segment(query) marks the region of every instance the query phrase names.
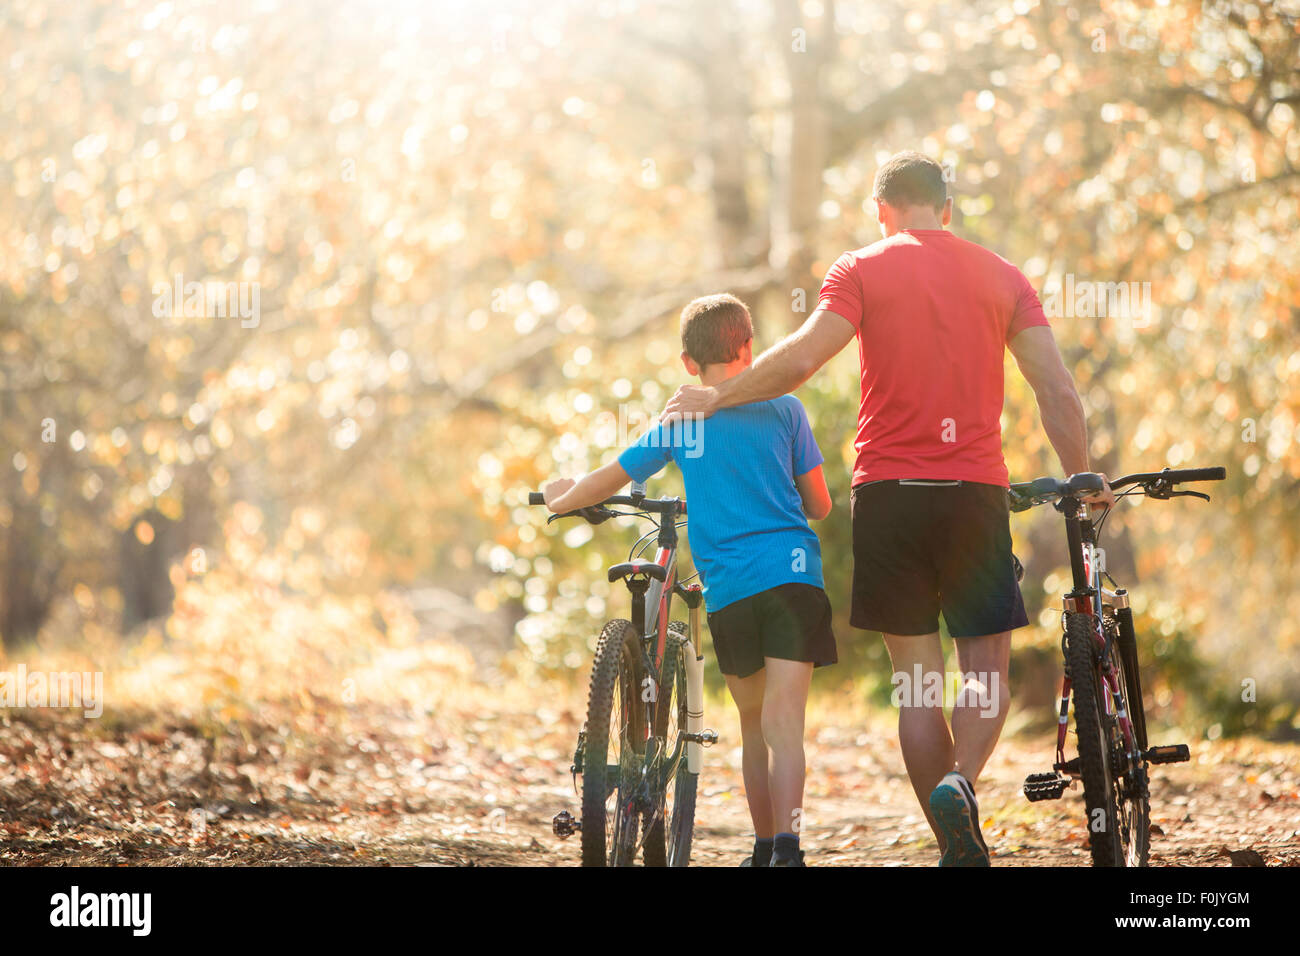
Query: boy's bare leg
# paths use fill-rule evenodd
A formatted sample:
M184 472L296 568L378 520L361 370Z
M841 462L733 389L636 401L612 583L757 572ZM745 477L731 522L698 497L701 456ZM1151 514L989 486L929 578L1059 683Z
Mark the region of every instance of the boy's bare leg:
M899 738L905 766L917 798L942 852L946 847L929 807L929 796L946 774L952 771L954 762L954 741L943 712L943 696L945 664L938 632L922 635L883 635L895 674L905 674L908 682L898 686L913 693L903 695L899 712ZM937 681L937 700L927 703L921 692L923 688L914 686L918 664L923 680Z
M998 634L954 639L958 663L963 675L963 687L955 700L952 715L952 734L954 745L954 769L974 784L995 748L1007 716L1010 698L1008 679L1011 632L1003 632Z
M747 800L756 837L760 839L770 839L775 835L768 771L768 746L764 737L762 721L765 681L765 671L759 671L743 679L732 675L725 675L728 688L737 706L741 727L742 749L742 770Z
M767 676L762 705L762 732L770 752L771 802L776 832L800 833L805 772L804 734L806 706L813 666L811 662L799 662L768 657L764 659Z

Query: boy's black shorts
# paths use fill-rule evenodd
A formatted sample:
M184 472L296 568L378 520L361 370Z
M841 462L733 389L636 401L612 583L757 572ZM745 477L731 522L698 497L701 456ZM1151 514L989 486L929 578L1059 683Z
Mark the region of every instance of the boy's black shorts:
M831 606L824 589L805 583L787 583L738 600L706 616L721 671L725 675L748 677L764 667L766 657L795 661L813 662L817 667L838 662L836 644L831 625Z
M938 614L942 611L950 635L956 638L1002 633L1029 624L1014 569L1011 545L1007 488L983 483L905 484L892 480L864 483L853 488L851 496L854 562L851 623L854 627L899 635L917 635L938 632Z

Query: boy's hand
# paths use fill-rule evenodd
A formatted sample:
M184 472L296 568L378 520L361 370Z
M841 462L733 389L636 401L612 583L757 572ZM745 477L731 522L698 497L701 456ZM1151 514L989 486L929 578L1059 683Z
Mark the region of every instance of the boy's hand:
M577 483L574 479L562 478L549 482L543 486L542 491L546 505L553 513L560 513L560 509L554 504Z
M659 417L661 424L667 424L691 416L706 418L715 413L718 408L717 390L711 386L684 385L680 387L668 403Z

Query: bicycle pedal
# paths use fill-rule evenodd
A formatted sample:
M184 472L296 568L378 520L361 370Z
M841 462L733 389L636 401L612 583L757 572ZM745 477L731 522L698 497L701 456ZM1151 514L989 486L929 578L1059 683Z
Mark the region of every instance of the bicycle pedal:
M560 811L553 819L553 831L556 836L562 839L566 839L582 829L581 822L573 817L568 811Z
M1025 781L1023 791L1027 799L1033 802L1051 799L1059 799L1071 781L1068 777L1064 777L1055 772L1028 775Z
M706 729L697 734L689 733L683 733L681 736L684 741L697 743L705 747L710 747L717 743L719 739L718 733L710 729Z
M1190 751L1188 745L1180 744L1149 747L1144 754L1145 759L1154 764L1161 764L1181 762L1186 762L1190 760Z

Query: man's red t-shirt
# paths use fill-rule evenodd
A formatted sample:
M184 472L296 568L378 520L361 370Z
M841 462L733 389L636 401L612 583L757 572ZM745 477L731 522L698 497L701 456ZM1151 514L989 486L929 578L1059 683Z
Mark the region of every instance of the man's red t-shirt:
M1021 271L1003 258L946 230L908 230L840 257L829 270L820 294L819 307L837 313L855 326L859 343L862 394L856 443L857 459L852 483L891 479L959 480L1008 486L1008 473L1002 453L1000 421L1004 397L1004 347L1011 338L1028 327L1049 325L1035 291Z

